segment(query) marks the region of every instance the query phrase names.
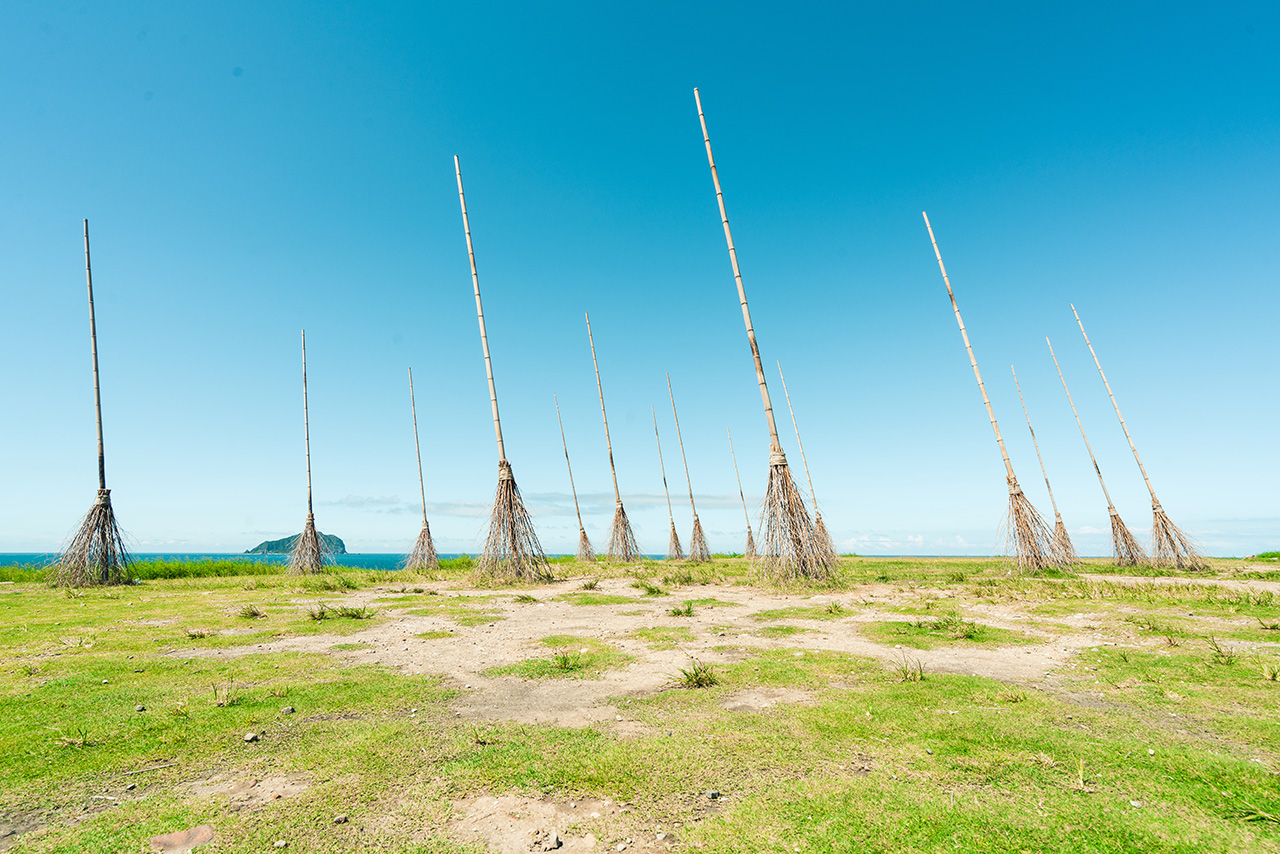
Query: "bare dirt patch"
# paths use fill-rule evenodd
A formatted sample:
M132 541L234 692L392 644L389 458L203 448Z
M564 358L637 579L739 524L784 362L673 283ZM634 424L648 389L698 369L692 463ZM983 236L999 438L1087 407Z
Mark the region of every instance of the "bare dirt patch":
M449 823L449 831L461 842L484 842L491 851L501 854L526 854L543 851L580 852L607 850L650 852L671 850L676 842L676 831L639 826L627 806L608 799L563 802L506 794L498 797L484 795L454 803L455 810L462 816Z
M226 799L232 811L257 808L278 799L292 797L306 791L310 786L309 781L299 777L276 775L261 777L236 778L223 775L215 775L207 779L187 783L184 787L191 796L198 798Z

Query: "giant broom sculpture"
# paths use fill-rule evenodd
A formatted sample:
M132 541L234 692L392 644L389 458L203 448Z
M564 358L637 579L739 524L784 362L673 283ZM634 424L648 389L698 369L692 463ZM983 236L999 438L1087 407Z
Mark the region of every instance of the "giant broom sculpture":
M1054 558L1062 567L1068 567L1077 563L1079 559L1057 506L1038 444L1020 388L1015 370L1011 367L1016 388L1027 421L1029 430L1046 485L1055 516L1055 522L1053 536Z
M1077 313L1073 305L1072 310L1101 376L1119 420L1151 496L1153 515L1151 542L1151 556L1155 564L1193 570L1205 569L1207 565L1189 537L1173 523L1164 510L1155 493L1108 382Z
M577 558L578 562L592 562L596 560L596 553L586 533L582 521L572 473L562 421L558 405L558 398L553 394L562 441L573 499L575 506L575 511L579 525L580 534L578 543Z
M454 156L454 162L485 366L490 397L499 460L498 464L499 474L488 534L482 555L476 569L478 575L491 579L548 581L554 577L540 544L530 515L523 502L509 463L505 456L498 406L473 248L458 157Z
M668 560L682 560L685 556L674 522L674 519L667 480L665 476L665 468L663 460L656 416L656 410L651 405L651 412L653 419L662 479L664 487L664 492L669 511L670 529L668 555Z
M1020 570L1037 572L1055 565L1051 532L1019 486L973 353L927 214L923 213L924 219L935 254L990 421L1006 468L1009 499L1006 526L1008 544L1014 551Z
M737 482L739 489L747 530L747 534L744 552L744 556L748 558L755 558L757 554L749 516L741 483L731 436L731 431L726 428Z
M666 377L673 410L673 414L688 488L693 519L693 527L690 540L689 559L694 562L706 562L711 560L711 554L696 509L689 471L685 454L669 373Z
M1075 407L1060 367L1057 362L1051 343L1046 336L1046 341L1070 405L1080 430L1103 492L1108 504L1108 510L1112 532L1113 550L1117 565L1124 566L1139 565L1147 562L1147 556L1119 515L1113 504L1088 440L1081 420Z
M319 539L314 521L309 441L309 414L307 380L305 337L305 330L302 330L301 339L303 370L302 376L304 399L304 444L306 463L307 487L307 516L303 531L296 540L288 562L288 569L291 574L310 574L322 571L325 558L325 551Z
M413 388L412 371L409 367L409 385L417 462L423 513L423 526L412 550L403 566L407 570L434 572L438 570L439 564L430 531L427 514L418 429L416 418L416 405Z
M615 511L607 553L609 557L625 562L635 560L639 555L638 545L624 508L617 482L616 473L601 382L588 314L584 313L589 339L600 401L610 467L615 497Z
M761 520L762 544L759 561L765 573L780 579L824 579L830 574L814 541L812 521L796 486L780 443L761 359L744 288L698 90L694 88L694 95L732 268L766 417L770 438L769 474Z
M128 569L132 559L128 552L112 507L105 477L105 462L93 287L91 271L88 220L84 219L84 247L89 306L92 362L97 433L99 487L95 501L59 557L53 576L53 583L58 586L72 587L129 583Z
M839 562L839 555L824 522L819 509L811 477L793 409L779 360L777 366L797 441L811 494L814 510L814 538L817 547L829 566L836 566Z

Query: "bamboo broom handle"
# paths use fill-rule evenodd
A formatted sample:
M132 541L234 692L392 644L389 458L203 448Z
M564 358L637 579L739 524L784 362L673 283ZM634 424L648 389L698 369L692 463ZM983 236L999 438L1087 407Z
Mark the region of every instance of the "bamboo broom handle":
M425 498L425 491L421 459L418 429L416 418L416 401L415 403L411 366L408 370L409 380L409 386L411 398L411 410L413 418L413 422L415 445L415 449L417 456L417 461L423 512L423 521L425 526L427 523L427 516Z
M738 469L736 462L736 455L734 451L730 430L726 427L735 471L735 475L739 488L742 505L747 526L750 534L751 529L749 515L745 501L745 496L743 492Z
M696 520L697 517L696 507L694 504L694 496L682 439L681 431L679 426L674 397L668 372L666 377L673 410L673 417L676 426L678 439L680 447L683 465L686 476L692 512Z
M564 448L565 457L571 486L571 491L575 506L575 510L581 531L585 530L582 523L580 511L576 494L576 488L573 481L570 460L561 417L558 405L558 397L553 394L557 415L558 422L562 438L562 444Z
M1071 307L1084 338L1101 376L1121 425L1148 488L1153 504L1158 505L1159 503L1144 466L1137 451L1136 446L1132 439L1105 374L1088 338L1078 314L1072 303Z
M1016 372L1011 364L1011 369L1020 401L1026 418L1037 456L1056 517L1060 518L1060 514L1056 505L1047 473L1038 444L1020 388Z
M776 424L757 342L731 233L722 191L713 157L710 140L698 90L696 87L694 93L707 154L732 268L738 293L745 326L753 358L771 440L771 453L782 455Z
M456 176L472 279L486 372L491 399L491 404L495 434L500 462L505 461L504 443L500 424L499 411L483 312L476 265L458 157L455 154L454 159Z
M1000 449L1012 490L1017 481L1000 431L969 341L966 330L939 251L927 214L923 213L924 218L930 238L962 336L988 415Z
M815 512L817 512L816 492L815 492L807 464L807 460L800 437L797 424L782 370L780 366L780 361L776 362L778 368L784 392L796 437L806 475L810 489L812 502L813 501Z
M665 466L664 466L656 417L656 410L651 404L651 412L653 419L655 430L655 439L657 443L658 453L660 464L660 469L669 512L669 518L674 529L674 519L667 481L665 474Z
M1115 514L1114 506L1093 453L1082 423L1074 404L1060 367L1056 359L1050 340L1046 336L1046 342L1049 346L1050 353L1060 377L1065 392L1083 438L1088 452L1108 504L1108 509L1111 514Z
M90 246L88 220L84 218L84 244L91 338L91 345L96 423L98 460L99 490L106 490L104 442L102 421L98 355L96 337L96 322L90 258Z
M313 516L311 467L309 444L309 413L306 352L305 345L305 329L301 330L302 363L303 371L302 375L304 399L304 444L306 461L307 483L307 496L308 516Z
M606 435L606 441L612 477L616 504L622 504L618 487L609 431L601 382L591 329L589 321L589 314L584 312L592 355L593 362L602 412L602 418Z

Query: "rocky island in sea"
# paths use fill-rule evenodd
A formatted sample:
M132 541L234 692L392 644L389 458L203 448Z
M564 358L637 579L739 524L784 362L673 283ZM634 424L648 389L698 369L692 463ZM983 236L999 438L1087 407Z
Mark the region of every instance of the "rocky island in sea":
M244 554L291 554L300 534L277 540L266 541L244 552ZM342 555L347 554L344 542L337 536L322 533L318 533L321 547L327 554Z

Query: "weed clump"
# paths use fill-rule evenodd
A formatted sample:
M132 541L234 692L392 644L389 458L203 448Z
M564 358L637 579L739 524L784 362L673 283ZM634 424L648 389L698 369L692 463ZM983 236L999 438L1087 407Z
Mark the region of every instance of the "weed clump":
M719 683L719 679L712 666L704 662L691 658L689 668L679 668L680 675L676 681L681 687L690 689L709 688Z

